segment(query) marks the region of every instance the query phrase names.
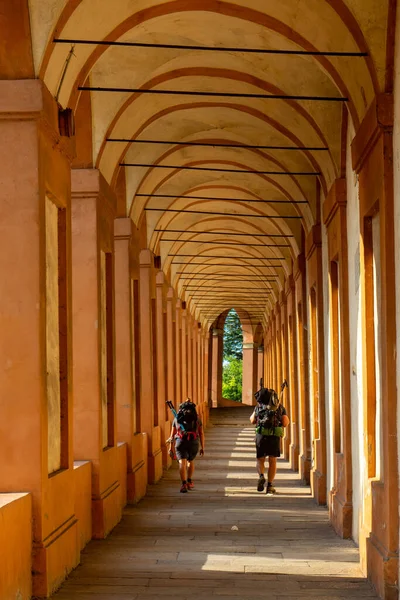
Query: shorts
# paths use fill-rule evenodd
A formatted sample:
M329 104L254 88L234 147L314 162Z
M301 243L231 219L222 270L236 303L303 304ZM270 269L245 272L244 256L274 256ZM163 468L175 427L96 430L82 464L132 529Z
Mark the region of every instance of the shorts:
M176 456L178 460L182 459L186 459L190 462L197 456L200 447L200 443L198 438L194 440L189 440L182 438L176 438L175 443L175 450Z
M257 432L255 442L256 440L256 452L257 458L268 457L266 456L280 457L280 444L281 438L277 436L264 436L258 433Z

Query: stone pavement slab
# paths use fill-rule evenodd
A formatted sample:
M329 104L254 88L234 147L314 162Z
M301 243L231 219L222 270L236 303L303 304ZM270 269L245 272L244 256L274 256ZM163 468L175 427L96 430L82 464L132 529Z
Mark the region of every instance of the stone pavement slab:
M276 481L277 495L272 497L256 491L257 476L255 466L254 433L248 423L249 407L212 410L212 424L206 432L207 444L205 457L196 459L195 490L181 495L176 462L157 485L149 486L147 496L137 505L126 507L122 521L105 541L92 541L82 553L81 564L70 576L55 596L54 600L148 600L166 598L177 600L227 600L231 599L250 600L303 600L307 598L322 600L352 600L377 598L360 570L358 550L352 541L338 539L329 523L327 509L314 504L309 491L284 460L280 458Z

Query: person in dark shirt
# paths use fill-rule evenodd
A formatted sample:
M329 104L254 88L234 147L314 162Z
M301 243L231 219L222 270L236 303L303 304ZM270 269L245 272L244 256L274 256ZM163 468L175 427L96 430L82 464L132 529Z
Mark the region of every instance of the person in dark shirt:
M284 429L290 422L284 407L279 401L278 397L275 391L267 388L263 388L256 394L257 404L250 418L250 422L256 425L256 446L257 470L259 477L257 485L257 491L263 492L266 483L265 474L265 458L268 457L268 478L266 494L274 494L276 491L273 484L277 468L277 459L280 455L280 448L281 438L284 434Z
M181 404L177 416L173 421L169 441L169 452L170 456L176 456L179 463L179 471L181 479L181 485L180 492L185 493L189 490L194 490L193 475L195 466L194 461L199 452L201 457L204 455L205 443L204 433L202 423L196 412L194 403L188 398L185 403ZM182 414L187 407L187 417Z

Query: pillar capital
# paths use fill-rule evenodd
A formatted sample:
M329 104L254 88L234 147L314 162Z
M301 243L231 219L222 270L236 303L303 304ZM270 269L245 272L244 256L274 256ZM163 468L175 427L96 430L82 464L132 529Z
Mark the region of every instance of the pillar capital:
M133 224L131 219L126 217L122 218L116 218L114 221L114 236L115 240L130 240L132 236L133 232Z
M147 267L149 268L153 266L153 255L152 251L146 248L140 251L139 256L139 263L141 268L143 267Z
M347 183L345 178L339 178L334 181L331 187L323 204L323 216L324 224L328 227L332 221L335 216L337 212L341 207L345 208L347 203Z
M212 333L213 337L218 337L223 336L223 329L222 329L214 328L216 329L212 329Z
M257 349L258 347L256 343L252 342L250 343L243 343L243 350L248 349Z
M305 258L303 253L300 253L297 257L295 261L293 270L294 272L294 280L297 281L301 276L305 269Z
M165 276L164 272L160 270L160 271L157 272L156 277L156 286L158 287L162 287L165 283Z
M352 165L354 172L359 173L374 147L379 139L381 134L385 132L392 133L394 118L394 101L393 94L389 93L382 93L375 96L351 144Z
M316 249L322 247L321 225L322 224L318 223L312 227L306 239L306 249L305 253L307 261L309 260Z

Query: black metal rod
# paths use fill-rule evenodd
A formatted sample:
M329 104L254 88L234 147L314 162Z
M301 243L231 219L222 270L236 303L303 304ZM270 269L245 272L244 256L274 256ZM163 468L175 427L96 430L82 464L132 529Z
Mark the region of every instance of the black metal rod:
M179 280L202 281L200 280L213 281L230 281L234 276L236 281L252 281L275 282L280 276L276 276L270 279L265 277L261 274L252 276L243 276L238 273L234 273L230 275L225 275L221 274L221 277L196 276L191 275L189 276L180 277ZM186 274L188 272L182 272ZM215 275L215 273L212 274Z
M106 142L121 143L131 143L146 144L167 145L188 146L201 147L211 147L216 148L220 147L225 148L254 149L282 150L299 151L328 151L329 147L318 147L284 146L252 145L248 144L226 143L198 142L189 141L187 142L181 141L149 140L122 138L106 138Z
M228 236L245 236L260 237L283 238L294 238L294 235L276 234L267 234L249 233L229 232L207 231L190 230L168 229L154 229L154 232L169 233L192 233L208 235L220 235L222 234Z
M52 42L56 43L90 45L130 47L137 47L161 49L168 49L191 50L202 51L225 52L255 53L264 54L293 55L320 56L327 56L364 57L369 56L367 52L326 51L290 50L257 48L210 46L192 45L140 42L117 41L97 40L90 40L58 38L54 38Z
M226 246L257 247L276 247L275 245L263 244L253 244L239 243L241 242L235 243L224 242L212 241L192 240L172 239L161 239L160 242L179 242L188 243L207 244L222 245Z
M233 202L237 201L249 203L266 203L271 204L271 203L294 204L308 204L308 200L276 200L254 199L232 198L209 197L199 196L181 196L162 194L151 194L137 193L135 197L163 198L184 199L192 200L193 199L206 200L229 201L229 202L234 201Z
M199 282L196 284L187 284L183 286L183 289L194 289L198 290L207 289L211 289L216 291L225 290L235 290L238 288L235 286L226 286L220 285L216 286L210 285L203 285ZM275 288L270 287L265 288L268 289L272 290ZM258 283L264 283L261 279ZM256 283L258 282L254 282L252 283Z
M194 278L212 279L216 279L237 277L242 279L245 278L256 278L263 277L263 274L261 272L260 274L251 272L251 271L247 273L237 272L217 273L213 272L209 273L208 272L190 271L184 270L186 271L178 271L175 273L186 276L190 276ZM179 279L184 279L187 277L182 277Z
M283 219L300 219L303 217L296 215L256 215L241 213L230 213L210 211L203 211L180 209L171 209L155 208L145 207L144 210L146 211L169 212L181 213L198 214L236 217L255 218Z
M269 171L261 171L242 169L234 169L210 167L197 167L191 166L169 165L156 164L136 163L119 163L119 166L126 167L130 167L160 169L190 170L196 171L219 172L238 173L242 173L256 175L270 175L279 176L283 175L288 176L319 176L321 172L303 172Z
M155 89L133 88L111 87L78 86L78 90L83 91L108 92L130 93L147 94L173 95L184 96L220 97L241 98L247 98L283 100L314 101L347 102L349 98L345 97L315 96L289 95L283 94L244 93L236 92L217 92L199 91L173 90Z
M252 291L247 293L241 292L243 293L235 293L231 294L219 292L212 296L217 300L220 299L232 298L232 296L237 297L243 299L249 298L250 299L254 297L254 292ZM191 297L196 297L198 298L211 296L210 292L200 292L194 291L190 293ZM257 298L261 300L261 299L269 296L271 294L266 294L265 296L261 296L257 292Z
M234 256L230 255L226 256L220 255L203 255L199 256L198 254L195 255L193 254L170 253L166 256L181 257L207 258L228 259L233 259L256 260L269 260L276 261L274 260L283 261L287 259L280 257L253 257L238 255ZM181 264L195 264L197 263L187 263ZM177 264L179 263L174 263Z
M223 266L225 267L234 266L250 267L257 268L273 268L271 269L280 268L284 268L283 265L269 264L263 265L262 263L261 265L255 264L256 265L248 264L244 264L242 265L238 263L200 263L177 261L179 262L172 262L173 265L177 265L200 266Z
M234 275L236 281L252 281L256 282L258 281L263 282L265 281L271 283L271 282L275 283L275 281L279 279L278 275L272 279L267 279L260 275L254 275L254 278L248 277L242 277L237 273L235 273L229 277L186 277L180 277L178 281L186 280L200 283L204 279L207 281L231 281Z

